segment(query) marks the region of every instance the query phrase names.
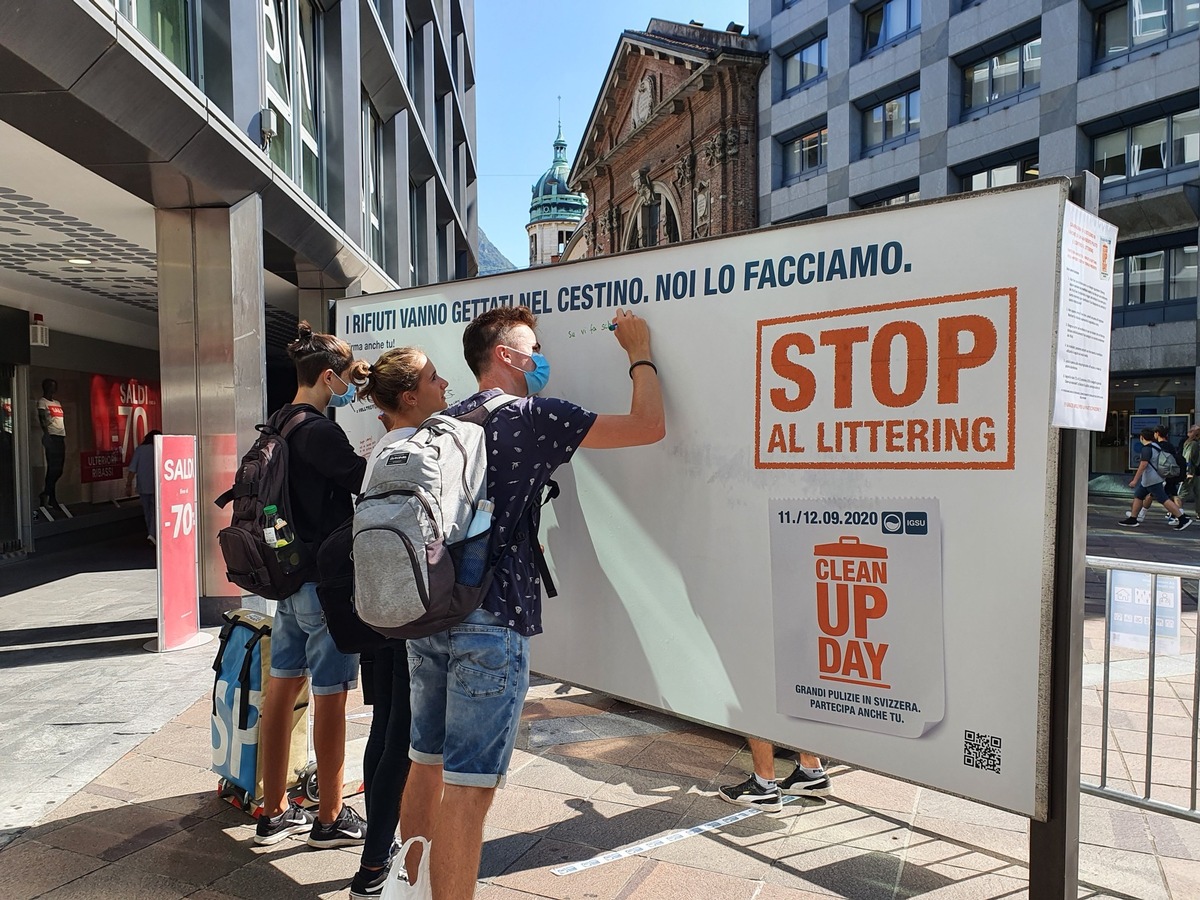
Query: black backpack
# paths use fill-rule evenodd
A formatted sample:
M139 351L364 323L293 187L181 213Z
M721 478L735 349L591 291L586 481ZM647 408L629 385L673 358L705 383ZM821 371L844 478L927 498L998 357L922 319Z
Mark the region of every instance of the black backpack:
M300 406L284 416L277 412L266 423L255 426L259 435L238 468L232 488L215 499L215 504L223 509L233 501L232 523L218 533L218 541L226 564L228 581L248 592L277 602L294 594L304 584L312 553L299 539L288 545L287 552L278 552L266 543L263 531L265 524L264 507L274 504L286 521L292 522L288 474L288 437L307 422L324 417Z
M354 576L354 562L352 556L353 532L353 516L350 516L322 542L317 551L316 560L319 573L317 593L329 633L340 652L348 654L368 653L386 645L387 639L366 624L358 617L353 604Z

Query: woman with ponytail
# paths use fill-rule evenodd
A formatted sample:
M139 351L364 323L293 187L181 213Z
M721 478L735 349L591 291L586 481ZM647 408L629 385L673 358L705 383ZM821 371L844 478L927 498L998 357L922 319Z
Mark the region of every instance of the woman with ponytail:
M369 678L373 691L373 718L364 757L368 834L359 869L351 883L350 896L356 900L378 897L391 866L391 850L399 819L400 801L410 764L408 752L411 721L407 651L404 640L389 640L385 646L375 651L369 667L364 657L364 678ZM419 349L404 347L387 350L369 367L364 384L358 389L358 398L371 401L380 411L380 418L390 431L377 445L363 483L367 484L376 461L393 443L410 437L425 419L445 408L447 381L439 376L433 363Z

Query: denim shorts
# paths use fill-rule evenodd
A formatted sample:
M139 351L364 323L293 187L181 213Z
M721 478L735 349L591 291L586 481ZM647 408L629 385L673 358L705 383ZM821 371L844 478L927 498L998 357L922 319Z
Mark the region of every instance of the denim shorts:
M1155 484L1147 486L1139 484L1134 491L1134 495L1136 499L1140 500L1148 495L1161 504L1166 502L1168 499L1167 491L1163 482L1159 482Z
M461 624L426 638L407 641L412 715L410 758L417 763L443 766L443 781L448 784L491 788L503 786L518 731L524 699L529 685L528 638L509 628L495 625L495 615L478 609Z
M317 596L315 583L305 583L296 593L278 603L272 626L270 676L280 678L290 678L311 675L313 695L330 695L353 690L358 684L358 656L340 653L330 635Z

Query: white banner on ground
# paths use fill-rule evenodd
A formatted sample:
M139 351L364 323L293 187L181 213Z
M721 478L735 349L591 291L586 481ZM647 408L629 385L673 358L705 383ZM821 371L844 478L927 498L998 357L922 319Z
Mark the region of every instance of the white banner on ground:
M998 191L645 251L339 301L336 328L363 358L400 344L423 347L460 400L476 390L461 353L464 323L495 304L527 304L539 317L538 337L554 369L546 392L604 414L629 410L628 360L605 325L622 306L647 318L665 394L668 437L657 446L580 453L556 475L563 493L544 513L541 534L561 592L544 606L545 634L532 640L533 669L729 730L752 734L1033 816L1043 816L1049 622L1058 434L1052 427L1058 260L1068 183L1060 178ZM887 550L886 617L877 599L863 601L865 641L889 646L874 674L866 647L823 632L816 592L829 578L816 547L855 540ZM887 711L888 719L823 720L779 699L781 683L821 685L821 636L837 638L842 672L882 676L872 687L844 685L859 696L856 707ZM338 417L363 453L383 434L373 410L359 406ZM821 520L779 531L783 500ZM925 516L930 536L904 533L908 512ZM875 696L919 707L876 706Z

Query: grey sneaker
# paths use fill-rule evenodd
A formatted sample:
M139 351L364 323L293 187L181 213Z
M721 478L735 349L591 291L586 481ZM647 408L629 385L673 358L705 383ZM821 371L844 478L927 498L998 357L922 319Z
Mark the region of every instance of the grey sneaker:
M343 804L342 808L334 822L326 825L318 821L314 824L307 840L309 846L320 849L362 845L365 841L367 826L365 821L348 804Z
M778 783L782 793L795 796L828 796L831 792L831 782L828 776L824 774L815 778L808 775L799 765L787 778Z
M753 775L744 782L739 784L720 787L717 793L726 801L736 805L740 805L769 812L779 812L782 808L781 792L779 787L765 789L761 787Z

